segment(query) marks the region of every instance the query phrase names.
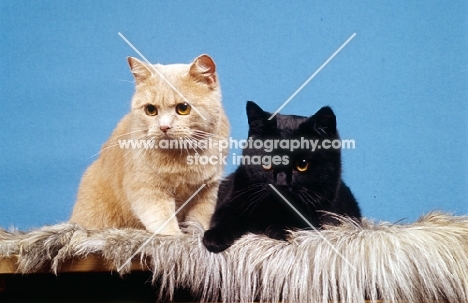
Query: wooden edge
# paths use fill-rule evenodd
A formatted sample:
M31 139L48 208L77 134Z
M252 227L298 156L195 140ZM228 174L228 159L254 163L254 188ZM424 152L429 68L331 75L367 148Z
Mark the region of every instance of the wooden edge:
M58 273L88 272L113 272L117 271L117 268L100 256L92 253L85 258L74 258L65 260L59 268ZM15 274L19 273L17 264L18 256L17 255L6 258L4 257L0 257L0 274ZM139 260L133 260L130 269L132 271L147 271L151 270L144 264L140 264ZM47 262L46 266L31 274L38 273L51 273L50 262Z
M88 255L88 258L74 258L66 260L60 267L58 273L70 273L93 272L103 272L116 271L115 267L98 255ZM0 293L5 290L5 285L1 275L16 274L18 273L17 263L18 257L17 255L7 258L4 257L0 258ZM149 268L137 260L133 260L131 266L131 271L148 271ZM49 264L40 270L34 273L50 273L50 264ZM385 303L379 300L380 301L364 301L367 303Z
M7 258L3 257L0 258L0 274L9 274L16 273L16 271L17 265L16 267L17 258L16 256L12 256Z

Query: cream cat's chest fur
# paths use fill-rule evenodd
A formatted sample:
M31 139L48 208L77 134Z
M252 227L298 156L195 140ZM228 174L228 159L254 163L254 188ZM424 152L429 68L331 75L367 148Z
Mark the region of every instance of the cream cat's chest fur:
M76 203L70 220L89 228L120 227L145 228L150 231L170 235L181 233L178 221L191 220L198 221L207 229L215 207L218 187L223 171L222 163L216 165L188 164L187 157L195 155L219 157L226 156L227 150L220 150L216 147L199 149L190 147L169 149L124 147L118 143L123 140L152 140L156 142L173 139L184 140L188 139L192 144L201 139L227 139L229 132L229 124L222 108L220 90L213 61L207 55L201 55L190 65L179 65L167 68L159 67L189 98L192 103L188 103L177 95L147 66L135 59L128 59L136 81L136 90L132 103L132 111L121 120L108 140L103 146L99 158L86 170L81 182ZM175 211L190 198L189 203L174 217ZM198 109L199 113L194 112L193 107Z

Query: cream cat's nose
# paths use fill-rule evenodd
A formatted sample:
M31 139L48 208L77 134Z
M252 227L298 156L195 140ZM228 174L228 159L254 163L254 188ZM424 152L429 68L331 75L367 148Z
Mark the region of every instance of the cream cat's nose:
M158 128L161 128L159 129L165 133L170 129L171 129L171 127L167 125L162 125Z

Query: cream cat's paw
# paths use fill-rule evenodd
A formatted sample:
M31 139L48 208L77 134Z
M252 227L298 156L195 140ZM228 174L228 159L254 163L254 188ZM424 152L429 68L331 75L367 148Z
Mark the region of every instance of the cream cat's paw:
M154 234L171 236L175 236L182 235L183 233L177 223L175 225L171 222L173 224L169 224L161 228L161 224L152 224L148 226L146 226L146 229Z

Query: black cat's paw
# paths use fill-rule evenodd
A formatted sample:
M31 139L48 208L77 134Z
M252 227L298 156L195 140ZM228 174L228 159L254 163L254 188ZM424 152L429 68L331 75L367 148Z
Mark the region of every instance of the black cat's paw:
M203 243L206 248L210 251L216 253L222 252L231 246L235 242L235 238L230 235L223 230L217 229L216 228L205 231L203 239Z
M273 239L282 240L286 241L288 237L289 233L285 230L284 226L280 226L270 225L265 230L265 234L269 237Z

